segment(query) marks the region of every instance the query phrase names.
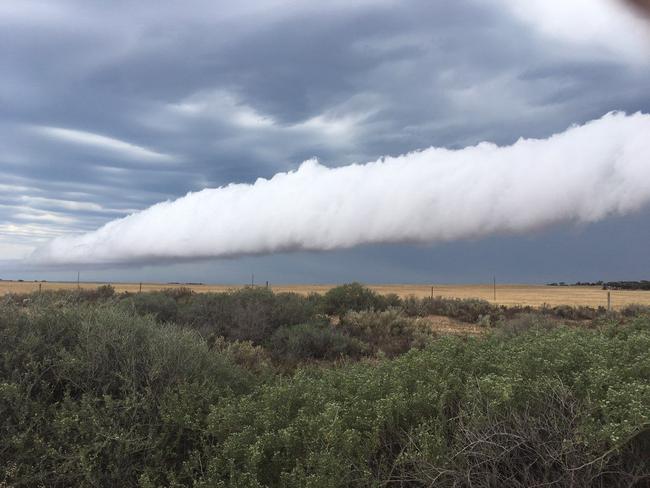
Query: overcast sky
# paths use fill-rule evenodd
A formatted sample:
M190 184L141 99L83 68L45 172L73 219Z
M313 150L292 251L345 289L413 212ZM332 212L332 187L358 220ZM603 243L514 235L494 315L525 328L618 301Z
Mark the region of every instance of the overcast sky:
M650 36L647 23L614 0L375 0L326 2L275 0L240 2L188 1L4 0L0 2L0 260L20 259L51 237L92 230L113 219L189 192L236 182L250 182L292 169L313 156L326 166L341 166L433 146L459 148L485 141L508 145L523 137L546 137L614 110L650 112ZM83 269L84 278L95 280L245 282L254 271L259 281L284 282L487 282L496 274L500 281L531 282L649 278L650 209L630 215L583 226L553 226L525 235L506 235L434 245L374 245L345 250L128 267ZM0 278L74 279L77 270L30 269L15 263L0 271Z

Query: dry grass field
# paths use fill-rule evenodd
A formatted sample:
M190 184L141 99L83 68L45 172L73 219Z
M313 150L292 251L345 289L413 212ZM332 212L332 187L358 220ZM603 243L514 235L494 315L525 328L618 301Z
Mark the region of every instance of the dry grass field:
M435 296L459 298L479 298L505 305L524 305L539 306L546 304L551 306L560 305L607 306L607 292L598 287L569 286L563 287L553 287L541 285L497 285L495 302L493 295L493 285L467 284L469 285L434 285L433 292ZM0 281L0 295L8 293L27 293L39 290L39 284L43 290L54 289L75 289L78 284L69 282L30 282ZM381 294L395 293L402 297L413 295L420 297L431 296L431 285L367 285ZM650 305L650 291L616 291L611 291L612 308L618 309L632 303ZM190 285L142 283L142 291L150 291L187 286L197 292L216 292L239 288L243 285ZM289 291L306 294L312 292L323 293L335 285L271 285L272 289L277 292ZM137 292L140 288L140 283L112 283L118 292L128 291ZM102 283L80 283L81 288L95 288Z

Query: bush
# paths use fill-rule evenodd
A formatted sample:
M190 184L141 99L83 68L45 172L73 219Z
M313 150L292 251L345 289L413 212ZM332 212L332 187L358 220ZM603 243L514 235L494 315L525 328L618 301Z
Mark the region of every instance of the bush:
M345 357L358 358L366 352L367 348L361 341L347 336L327 325L321 324L303 324L294 326L279 328L270 339L269 346L274 358L283 362L290 363L313 359L320 360L330 360Z
M210 414L208 431L223 442L209 454L209 466L202 486L226 485L231 486L485 486L628 486L650 475L650 465L646 454L650 413L650 339L648 321L635 328L609 338L597 332L564 328L531 331L506 339L494 336L484 340L443 338L422 351L412 351L392 361L347 365L343 368L298 370L293 377L282 379L247 396L232 399Z
M492 325L502 317L503 309L484 300L478 299L460 299L436 297L434 298L417 298L411 296L404 300L404 311L409 316L417 316L421 317L429 315L438 315L451 317L469 323L476 323L487 318Z
M310 294L306 297L296 293L284 293L274 293L274 302L270 320L274 328L287 325L295 325L308 322L316 318L323 313L322 299L320 295L316 294Z
M123 303L69 304L56 295L51 303L36 300L24 305L9 300L0 304L0 486L168 486L225 487L454 486L644 486L650 475L650 316L627 318L608 315L600 328L545 327L546 317L521 316L511 322L512 332L476 338L443 337L390 360L381 354L355 362L342 360L334 365L309 364L311 359L326 360L367 355L418 330L422 322L396 310L350 313L335 327L323 322L279 327L265 341L273 357L298 363L294 370L272 368L266 350L251 342L214 338L211 348L195 330L156 322L152 314L141 316ZM210 314L256 302L265 311L261 316L273 321L274 299L263 293L247 292L242 295L214 294L208 302Z
M179 287L177 288L172 288L166 289L162 291L164 294L172 298L177 301L186 299L194 295L194 291L188 287Z
M542 309L543 313L547 313L556 317L572 320L592 320L606 312L606 308L600 307L597 309L591 307L581 306L576 306L561 305L550 308Z
M365 312L349 312L341 319L340 328L351 336L357 338L370 345L375 352L381 351L390 356L403 353L414 347L423 347L434 337L429 323L422 319L408 318L400 309L392 308L382 312L369 311Z
M621 310L621 314L626 317L634 317L644 315L650 315L650 306L635 304L631 304L626 306Z
M99 299L101 299L105 300L114 296L115 294L115 290L113 286L109 284L97 287L97 295Z
M152 321L115 308L34 308L27 314L5 307L0 314L0 436L0 466L12 468L0 472L0 481L9 486L134 486L147 477L157 485L188 484L198 475L194 470L195 450L201 448L207 415L211 406L227 396L246 393L254 378L226 358L208 350L207 346L194 332L156 324Z
M171 322L176 320L178 311L177 305L174 299L162 292L150 292L148 293L140 293L132 295L123 301L125 305L133 310L140 315L152 315L158 322Z
M532 330L549 330L555 327L558 327L558 323L543 315L530 313L524 313L513 318L502 321L499 325L499 331L505 335L516 335L528 332Z
M1 303L8 305L11 304L19 305L26 304L57 304L60 306L68 305L91 304L97 304L111 302L115 294L115 290L110 284L100 286L94 289L81 288L79 289L64 289L36 291L29 293L18 294L14 293L9 293L1 297Z
M257 374L265 374L273 371L270 355L266 349L260 346L255 346L249 341L237 341L231 342L222 337L218 337L214 342L213 349L233 362L238 365Z
M457 421L456 435L445 456L450 462L436 462L434 453L426 451L431 438L437 435L436 429L424 429L418 433L406 455L403 467L411 478L424 485L436 479L436 486L448 487L545 486L585 487L598 486L634 486L638 470L648 472L648 463L639 462L643 457L642 452L650 447L643 434L635 434L621 446L621 453L607 453L599 459L594 457L594 452L586 445L576 427L581 421L583 406L568 389L558 385L531 393L526 411L507 405L501 412L478 407L474 411L464 412Z
M223 293L194 294L187 302L182 305L179 314L179 322L197 329L205 336L213 340L220 336L230 340L249 341L257 345L263 344L282 325L294 325L312 320L320 311L320 298L316 295L304 296L293 293L283 293L275 294L268 289L248 287L244 289Z
M335 287L327 291L323 298L324 312L329 315L336 315L340 317L349 311L382 310L386 308L387 304L387 300L371 290L358 283L356 282Z

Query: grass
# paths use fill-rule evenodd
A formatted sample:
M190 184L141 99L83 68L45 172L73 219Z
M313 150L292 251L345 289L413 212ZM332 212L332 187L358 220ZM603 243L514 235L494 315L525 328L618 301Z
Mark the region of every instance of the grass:
M466 285L434 285L434 295L446 298L480 298L499 305L516 306L541 306L545 304L551 306L565 305L598 307L607 305L607 292L596 286L578 286L553 287L542 285L525 285L509 284L497 285L497 297L494 301L492 284L470 284ZM32 282L0 281L0 296L9 293L30 293L39 289L39 283L42 290L65 289L75 289L78 285L73 282ZM403 298L412 295L418 297L427 297L431 295L431 285L401 284L378 284L367 286L380 294L394 293ZM650 305L650 291L612 290L611 295L612 308L618 310L630 304ZM274 292L324 293L334 286L325 284L271 285ZM221 292L240 288L244 285L184 285L198 293L209 292ZM142 283L142 291L153 291L178 288L179 284ZM137 292L140 288L140 283L112 283L117 292ZM95 289L99 283L80 283L81 288Z

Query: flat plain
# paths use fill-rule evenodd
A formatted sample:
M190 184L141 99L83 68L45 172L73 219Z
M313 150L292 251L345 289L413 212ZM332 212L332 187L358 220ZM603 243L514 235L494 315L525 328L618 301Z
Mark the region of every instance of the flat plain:
M367 284L368 287L382 294L394 293L402 297L413 295L417 297L431 296L433 286L433 295L449 298L478 298L502 305L520 305L541 306L545 304L551 306L564 305L597 307L607 305L607 291L595 286L555 286L520 284L497 284L495 301L493 284L374 284ZM78 286L76 282L54 282L10 281L2 280L0 284L0 295L8 293L28 293L40 290L64 289L74 289ZM187 287L197 292L220 292L240 288L245 285L238 284L180 284L142 283L142 291L152 291L172 288ZM630 304L650 305L650 291L611 290L611 308L618 309ZM331 284L293 284L291 285L270 285L271 289L277 292L324 293L335 285ZM111 283L118 292L136 292L140 290L140 283ZM78 284L82 288L96 288L104 283L83 283Z

